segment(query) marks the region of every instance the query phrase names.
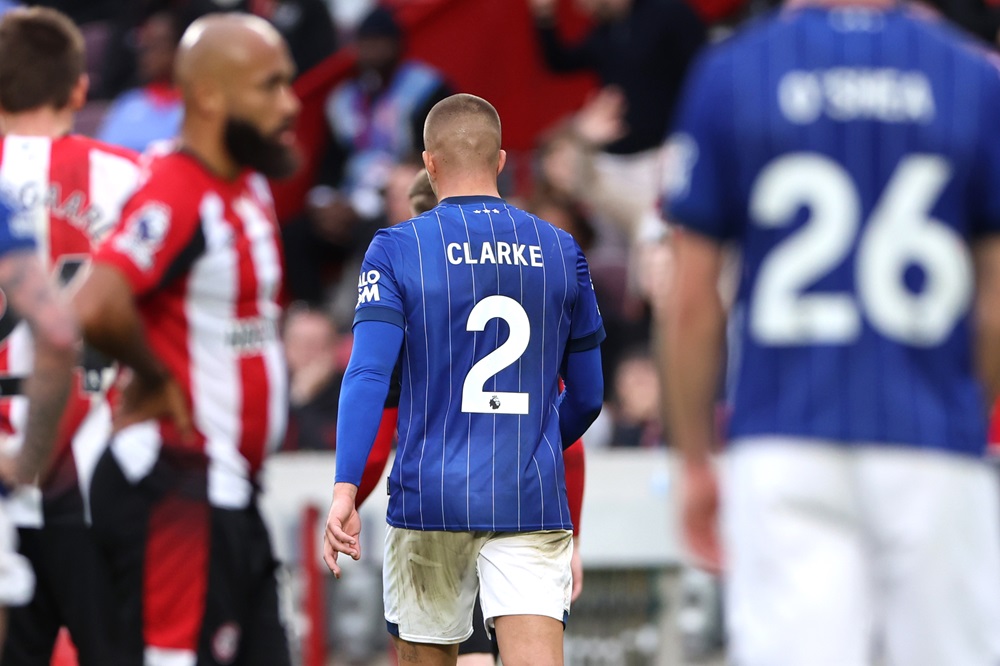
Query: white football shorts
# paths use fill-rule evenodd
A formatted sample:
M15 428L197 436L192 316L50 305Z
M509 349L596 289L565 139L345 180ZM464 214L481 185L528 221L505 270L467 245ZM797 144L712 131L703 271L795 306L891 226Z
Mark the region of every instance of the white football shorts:
M985 461L959 455L894 446L839 446L833 443L780 438L735 441L725 456L722 490L722 527L727 563L726 612L730 638L730 657L740 666L868 666L875 662L911 666L995 666L1000 663L1000 502L996 474Z
M563 530L518 533L419 531L388 526L386 535L383 571L385 617L391 633L409 642L439 644L461 643L473 633L472 615L477 592L480 596L486 627L491 630L495 618L510 615L541 615L565 622L569 612L572 587L571 561L573 545L571 532Z

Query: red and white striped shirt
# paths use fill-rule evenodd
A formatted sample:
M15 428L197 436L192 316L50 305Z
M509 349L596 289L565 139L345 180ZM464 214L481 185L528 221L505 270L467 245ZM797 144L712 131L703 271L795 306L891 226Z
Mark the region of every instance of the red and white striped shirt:
M81 136L70 135L57 138L11 135L0 139L0 184L13 199L32 213L40 254L64 284L69 282L88 262L94 246L116 225L123 204L136 188L139 174L138 153ZM45 499L45 514L58 514L60 520L83 520L90 475L110 432L110 412L105 395L111 371L88 355L80 372L76 390L68 402L53 463L40 487ZM27 325L19 323L14 313L4 310L0 323L0 413L0 430L11 435L5 444L13 450L19 449L27 414L27 399L17 396L19 379L30 374L33 366L32 344ZM20 526L41 526L44 518L38 489L25 489L12 500L9 513Z
M156 461L160 447L196 447L204 451L208 467L208 500L215 506L238 508L248 505L253 493L253 483L266 455L282 442L287 418L287 373L278 331L281 310L278 299L283 277L278 227L269 188L263 176L247 172L231 182L215 177L192 155L175 151L152 160L147 179L123 210L123 222L98 251L94 261L118 267L132 287L148 336L150 346L187 393L197 434L194 443L183 444L169 422L139 424L116 435L111 447L127 476L141 479Z

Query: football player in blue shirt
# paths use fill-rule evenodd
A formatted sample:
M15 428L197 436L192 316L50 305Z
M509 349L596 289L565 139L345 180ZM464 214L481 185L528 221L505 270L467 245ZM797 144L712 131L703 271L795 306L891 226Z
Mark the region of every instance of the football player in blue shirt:
M1000 383L1000 78L997 68L954 28L888 0L830 1L789 8L755 24L705 54L693 71L670 146L672 177L666 193L667 217L679 226L676 244L677 275L664 326L670 421L685 463L684 526L693 553L712 567L726 565L728 618L733 662L750 666L862 666L878 661L909 666L1000 664L1000 508L995 480L984 461L985 416ZM731 409L720 506L712 463L713 405L720 377L726 313L717 291L720 264L727 245L737 246L743 263L737 295L730 312L729 395ZM720 511L721 543L715 530Z
M497 177L505 162L498 114L486 100L465 94L451 96L434 106L426 121L424 162L441 204L410 221L377 232L362 265L354 330L355 345L343 384L338 421L337 476L324 547L327 564L338 576L337 553L358 557L360 524L353 501L378 422L393 366L402 349L398 452L389 479L388 529L383 576L386 620L400 653L432 663L454 664L458 644L472 633L472 608L478 588L486 624L495 630L504 664L561 665L563 624L568 613L571 589L572 525L567 504L562 449L578 439L600 411L603 388L599 345L605 336L584 256L570 235L506 203L498 194ZM559 376L565 379L566 390L559 392Z

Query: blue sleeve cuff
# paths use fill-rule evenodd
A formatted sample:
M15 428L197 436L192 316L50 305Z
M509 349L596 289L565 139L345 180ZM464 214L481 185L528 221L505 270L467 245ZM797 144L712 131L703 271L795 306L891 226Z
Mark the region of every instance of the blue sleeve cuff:
M405 319L402 313L394 309L385 306L373 305L361 309L356 312L353 324L355 327L359 322L370 321L379 321L395 325L401 328L405 328Z
M567 347L568 353L574 353L594 348L601 344L606 339L606 333L602 323L601 326L594 332L584 337L570 340Z

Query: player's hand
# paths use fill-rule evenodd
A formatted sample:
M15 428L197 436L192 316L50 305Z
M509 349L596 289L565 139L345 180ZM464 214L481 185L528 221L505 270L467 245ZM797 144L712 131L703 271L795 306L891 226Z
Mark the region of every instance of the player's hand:
M697 461L684 461L683 466L682 491L683 495L682 517L684 535L696 566L717 574L722 571L722 550L718 530L719 491L716 473L711 458L705 458Z
M555 14L557 4L557 0L529 0L528 3L532 13L536 18L543 19L551 19Z
M113 416L113 425L115 433L134 424L156 419L164 419L173 423L183 440L190 440L194 435L191 417L184 392L173 377L167 376L155 381L146 380L134 373L129 373L125 379L118 403Z
M571 601L575 602L582 592L583 588L584 573L582 559L579 547L579 537L573 537L574 546L570 565L572 574L572 586Z
M337 561L339 553L344 553L356 560L360 559L361 550L359 537L361 529L361 521L355 505L355 498L357 487L349 484L336 484L334 497L328 516L324 537L323 557L326 564L335 577L339 579L341 575L341 570Z

